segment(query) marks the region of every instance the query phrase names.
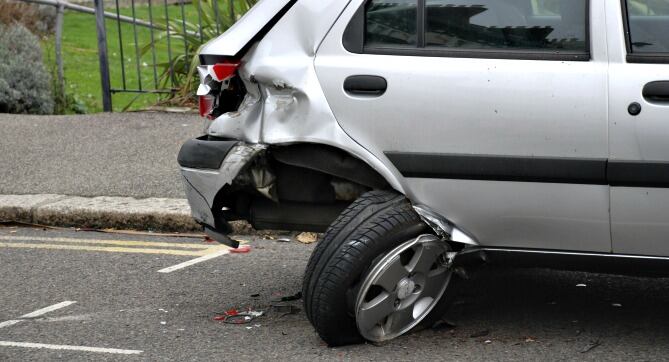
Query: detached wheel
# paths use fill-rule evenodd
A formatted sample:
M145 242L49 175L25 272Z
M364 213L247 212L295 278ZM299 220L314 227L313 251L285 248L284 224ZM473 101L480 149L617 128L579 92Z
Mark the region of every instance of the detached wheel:
M316 247L307 266L303 287L305 310L309 319L323 340L331 346L359 343L366 341L379 342L394 338L417 328L430 326L443 316L450 302L444 293L454 277L447 265L448 245L432 234L430 228L419 218L406 198L396 193L381 191L373 191L366 194L349 206L329 228L323 239Z

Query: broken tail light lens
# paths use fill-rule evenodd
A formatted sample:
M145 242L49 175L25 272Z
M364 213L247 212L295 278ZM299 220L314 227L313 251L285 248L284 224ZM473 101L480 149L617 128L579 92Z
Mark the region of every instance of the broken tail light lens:
M201 117L207 117L208 119L212 119L211 114L212 114L215 102L215 96L211 95L200 95L199 98L199 113Z
M212 66L211 67L210 73L213 79L219 82L222 82L234 76L236 72L240 65L240 63L234 63L218 63Z

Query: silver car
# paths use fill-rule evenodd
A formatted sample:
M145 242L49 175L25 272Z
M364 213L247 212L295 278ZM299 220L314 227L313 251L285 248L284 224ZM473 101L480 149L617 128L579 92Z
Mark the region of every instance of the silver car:
M332 346L368 341L381 342L437 321L443 314L466 269L478 263L542 267L643 275L669 275L669 0L262 0L224 34L201 49L199 98L201 116L208 118L205 136L186 142L178 156L193 216L218 241L236 247L228 221L248 220L255 228L325 232L308 263L303 285L305 312L322 339Z

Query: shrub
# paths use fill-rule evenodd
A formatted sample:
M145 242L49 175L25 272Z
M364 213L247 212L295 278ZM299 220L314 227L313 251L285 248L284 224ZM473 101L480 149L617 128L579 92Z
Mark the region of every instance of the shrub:
M0 67L0 112L11 113L49 114L53 112L54 105L50 85L50 77L42 61L42 56L39 39L23 26L17 24L12 26L6 26L0 25Z
M56 8L52 6L31 4L4 0L0 0L0 24L12 25L16 23L20 23L30 30L32 33L42 35L50 33L54 30L56 15Z

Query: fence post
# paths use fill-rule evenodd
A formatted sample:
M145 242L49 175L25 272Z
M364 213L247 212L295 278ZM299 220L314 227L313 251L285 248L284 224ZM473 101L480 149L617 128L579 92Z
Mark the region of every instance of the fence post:
M103 112L112 112L112 105L111 90L109 66L109 60L107 50L107 43L104 8L103 0L94 0L95 8L96 22L97 40L100 70L100 75L102 91Z
M64 69L62 57L62 35L63 27L64 5L60 0L58 0L55 35L55 51L57 70L58 93L59 103L63 105L65 104L66 92L64 78Z

